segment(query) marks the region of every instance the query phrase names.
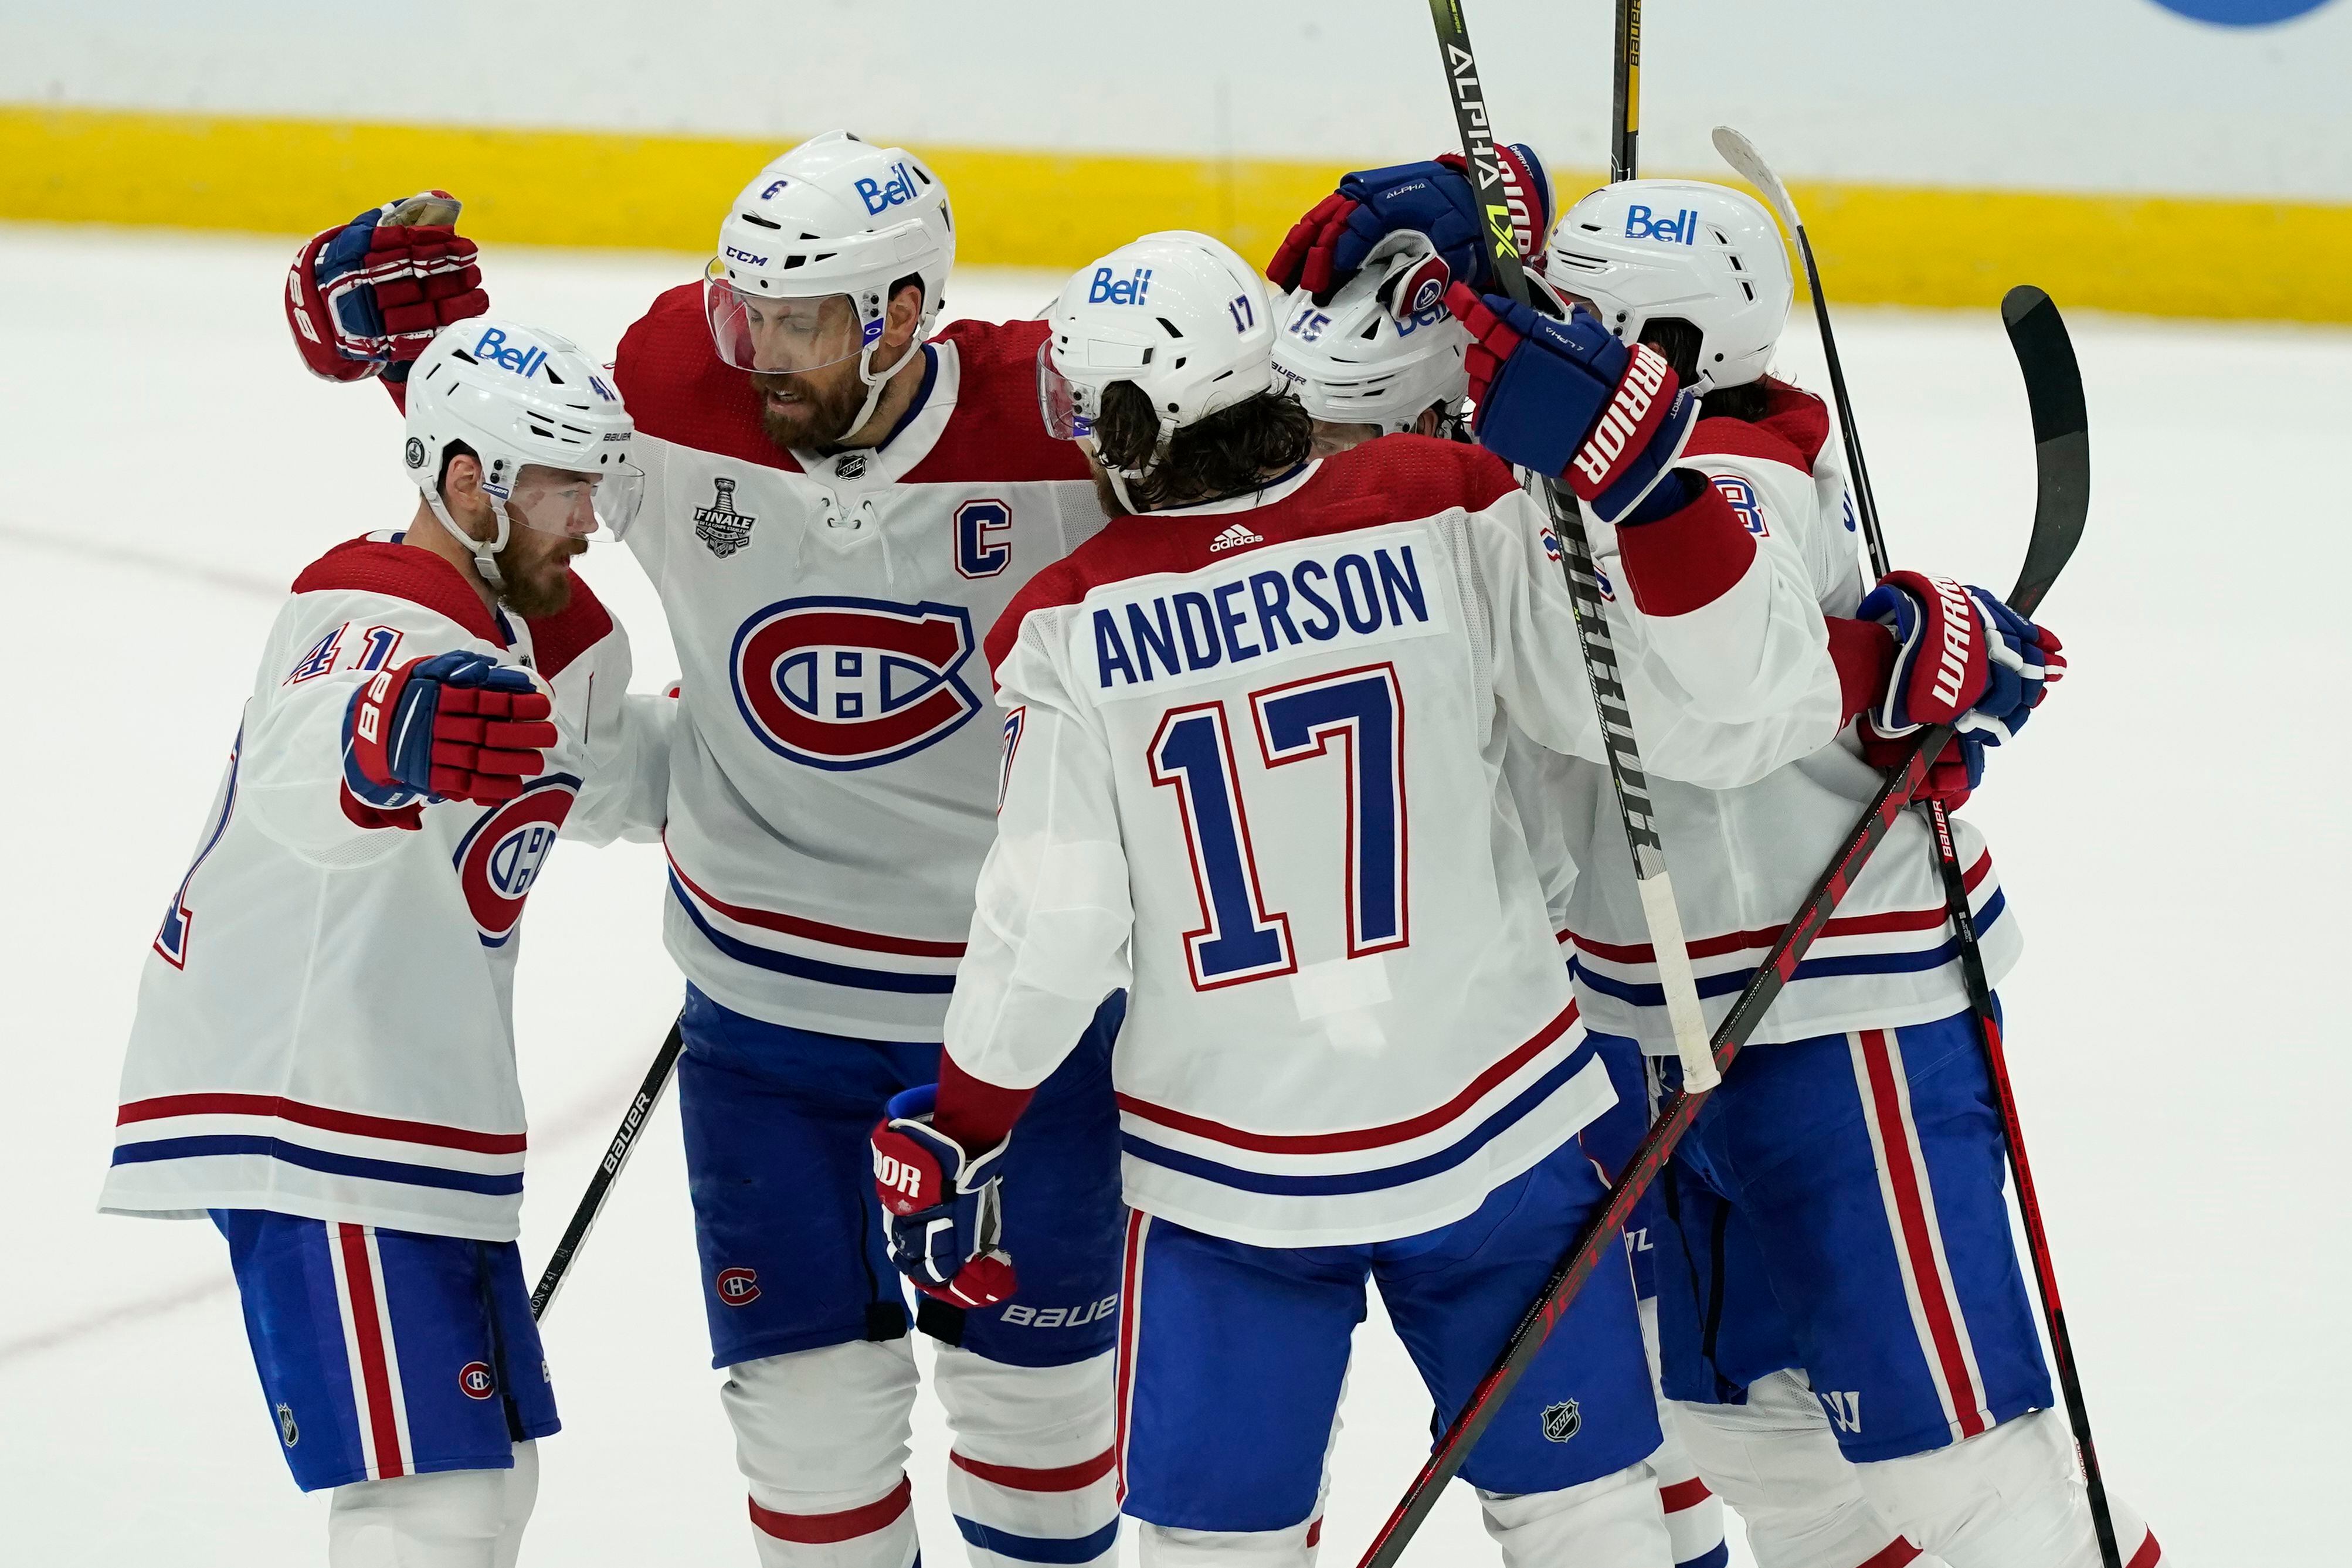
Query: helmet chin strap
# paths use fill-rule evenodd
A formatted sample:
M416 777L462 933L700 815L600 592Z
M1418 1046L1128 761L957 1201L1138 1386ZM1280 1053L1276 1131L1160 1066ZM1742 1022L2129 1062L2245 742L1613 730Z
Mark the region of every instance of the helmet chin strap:
M919 333L910 342L906 353L887 370L876 374L871 368L873 357L880 341L862 351L858 363L858 374L867 389L867 394L847 433L853 434L862 429L873 416L890 380L922 349L922 339Z
M448 532L471 552L477 571L495 594L506 586L495 558L508 545L511 532L511 522L504 501L493 498L492 506L498 525L495 537L488 542L475 538L455 522L437 489L425 493L428 507Z

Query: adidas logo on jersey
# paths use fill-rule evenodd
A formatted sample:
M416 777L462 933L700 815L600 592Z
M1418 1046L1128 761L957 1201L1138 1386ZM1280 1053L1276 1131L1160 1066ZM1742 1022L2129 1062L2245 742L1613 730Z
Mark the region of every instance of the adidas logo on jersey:
M1244 525L1237 522L1225 529L1209 545L1210 552L1214 553L1263 542L1263 537L1250 531Z

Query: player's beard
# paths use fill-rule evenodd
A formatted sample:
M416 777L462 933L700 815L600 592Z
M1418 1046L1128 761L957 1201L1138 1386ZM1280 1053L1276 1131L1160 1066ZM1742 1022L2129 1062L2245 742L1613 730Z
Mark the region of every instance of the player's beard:
M504 584L499 593L501 603L525 618L541 618L557 615L568 606L572 592L571 561L586 550L585 541L535 533L517 527L508 546L495 557Z
M824 449L835 446L850 434L863 405L866 389L853 360L827 369L830 374L823 379L813 374L751 373L751 381L760 395L761 425L771 442L782 449ZM780 405L771 394L787 393L793 401Z

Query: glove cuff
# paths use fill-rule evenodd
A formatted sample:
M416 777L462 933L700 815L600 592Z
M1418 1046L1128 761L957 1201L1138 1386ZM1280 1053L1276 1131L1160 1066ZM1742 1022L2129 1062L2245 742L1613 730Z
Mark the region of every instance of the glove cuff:
M321 231L300 247L288 273L285 309L299 354L312 374L342 384L371 378L381 374L384 365L376 360L351 357L339 347L333 315L318 285L316 269L319 252L341 231L343 225Z

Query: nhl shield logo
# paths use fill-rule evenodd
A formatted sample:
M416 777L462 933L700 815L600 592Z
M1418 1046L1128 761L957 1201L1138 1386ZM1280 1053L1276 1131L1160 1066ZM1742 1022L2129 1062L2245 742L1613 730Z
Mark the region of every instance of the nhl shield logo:
M867 468L869 458L866 453L859 451L842 454L836 460L835 466L836 477L845 479L855 479L863 477Z
M721 1301L730 1307L746 1307L761 1295L756 1281L756 1270L739 1267L721 1269L715 1278L714 1286Z
M737 481L731 477L716 477L713 480L716 494L710 506L694 509L695 532L717 558L725 559L747 545L756 517L735 510L733 499Z
M814 596L780 601L754 613L736 634L730 674L740 711L766 746L790 760L830 771L863 770L906 757L948 737L980 710L983 703L959 672L977 646L967 608L929 601L911 605L850 597Z
M297 1446L299 1440L299 1430L289 1405L280 1402L275 1406L275 1413L284 1446L290 1447Z
M1579 1403L1571 1398L1549 1405L1541 1412L1542 1431L1546 1440L1556 1443L1567 1443L1578 1435L1581 1427L1581 1416Z
M490 1365L476 1360L467 1363L459 1370L458 1380L461 1390L469 1399L487 1400L496 1393L495 1376Z

